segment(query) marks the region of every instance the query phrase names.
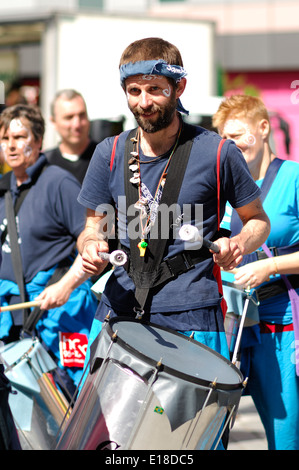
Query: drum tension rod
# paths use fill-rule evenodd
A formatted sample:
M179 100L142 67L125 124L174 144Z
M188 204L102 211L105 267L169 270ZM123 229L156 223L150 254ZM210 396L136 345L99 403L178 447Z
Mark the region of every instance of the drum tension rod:
M110 314L111 310L110 309L104 320L105 326L107 325L110 319ZM118 330L117 330L112 334L111 339L111 341L114 342L117 340L117 336Z
M210 389L208 393L204 403L201 410L200 414L200 416L207 405L211 395L213 391L214 390L216 389L217 381L217 377L216 377L213 382L210 383Z
M216 450L225 431L227 427L230 423L234 412L235 412L236 405L233 405L228 416L227 416L222 428L220 435L219 434L217 442L214 445L214 450ZM231 430L231 425L230 428Z
M109 322L110 318L110 316L111 310L109 310L104 320L104 322L107 322L105 323Z
M214 381L209 384L210 386L210 388L208 392L204 402L201 409L200 409L194 425L192 433L189 436L188 440L185 445L187 447L189 443L193 433L199 421L202 414L207 406L211 395L213 391L214 390L215 390L217 382L217 377L215 377Z
M217 377L216 377L213 382L210 383L210 385L211 389L215 389L217 384Z
M244 381L242 383L243 388L246 388L248 381L248 377L246 377Z
M158 371L162 369L162 356L158 362L157 362L156 366L156 370Z

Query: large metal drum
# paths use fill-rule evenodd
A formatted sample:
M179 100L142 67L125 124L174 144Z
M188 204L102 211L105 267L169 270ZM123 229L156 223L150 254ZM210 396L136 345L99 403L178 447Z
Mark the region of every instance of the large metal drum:
M208 347L185 336L155 325L118 317L105 323L99 337L94 343L94 347L90 372L86 380L56 449L83 449L156 450L160 449L175 450L211 449L215 446L221 431L238 407L244 385L242 374L234 365Z
M61 423L67 418L68 405L64 397L55 384L51 372L58 367L37 339L27 338L7 345L1 348L0 355L5 368L5 374L12 385L12 392L9 397L9 404L18 433L22 449L27 450L48 450L54 448Z

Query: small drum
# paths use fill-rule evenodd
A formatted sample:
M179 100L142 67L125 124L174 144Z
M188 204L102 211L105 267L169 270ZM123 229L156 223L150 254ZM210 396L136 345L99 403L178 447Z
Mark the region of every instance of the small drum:
M65 416L68 416L67 410L68 406L65 398L55 385L51 372L57 367L55 363L37 339L33 340L29 338L12 343L7 344L1 349L0 359L3 363L5 368L5 374L11 383L12 391L9 397L9 404L18 433L22 449L27 450L47 450L52 449L55 445L60 426Z
M253 295L249 295L243 290L237 287L233 287L228 283L222 279L223 287L223 296L227 305L227 310L225 318L224 326L228 345L231 356L233 355L236 344L236 340L239 330L241 318L243 314L245 315L243 327L249 327L259 323L259 319L258 302L253 297ZM245 301L248 297L249 301L245 312L244 309Z
M235 366L210 348L183 335L152 324L118 317L104 323L99 337L93 344L91 369L58 443L57 449L90 450L108 449L113 450L157 450L161 449L174 450L212 449L220 435L222 429L226 426L237 409L244 386L242 374Z

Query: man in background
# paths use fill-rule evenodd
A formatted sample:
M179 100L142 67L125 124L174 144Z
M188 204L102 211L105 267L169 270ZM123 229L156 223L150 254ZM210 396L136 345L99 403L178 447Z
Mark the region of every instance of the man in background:
M51 120L61 140L58 146L45 152L47 158L50 163L62 167L70 172L82 183L92 155L97 143L90 138L90 122L88 117L86 104L84 99L80 93L72 89L65 89L57 92L51 106Z

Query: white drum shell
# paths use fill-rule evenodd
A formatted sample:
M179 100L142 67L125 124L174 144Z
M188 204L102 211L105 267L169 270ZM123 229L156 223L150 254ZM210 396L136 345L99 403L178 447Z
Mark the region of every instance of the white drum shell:
M181 378L172 377L171 373L159 372L153 384L150 383L151 377L143 363L144 370L142 374L136 370L140 364L134 364L134 350L132 348L129 361L127 350L123 355L126 361L121 361L116 358L119 354L114 343L108 356L102 363L101 367L89 374L78 398L67 425L58 444L58 449L89 450L94 449L131 450L180 450L211 449L229 410L238 405L242 392L242 374L234 369L238 386L232 385L232 391L228 390L223 392L208 386L186 383L186 397L184 391L184 383L172 387L172 383ZM192 394L195 395L196 409L190 418L183 419L172 416L174 409L177 415L184 415L180 409L184 407ZM161 403L160 397L165 401L167 395L169 400L178 393L173 406L166 413L164 403ZM234 367L227 364L224 359L220 367ZM107 334L103 329L100 342ZM199 350L201 344L194 342ZM187 410L186 416L190 416L190 410ZM206 351L206 346L204 351L213 354L212 350ZM174 344L177 338L173 335ZM153 366L150 371L153 375Z
M80 450L102 450L106 449L115 450L176 450L211 449L216 436L221 427L227 412L227 407L220 407L215 403L208 405L203 411L199 410L195 418L172 430L168 418L155 394L151 392L143 410L141 422L137 427L138 415L144 404L141 398L145 396L148 387L146 383L136 374L125 366L111 360L106 363L105 369L93 376L89 376L70 419L68 430L64 433L57 449Z

